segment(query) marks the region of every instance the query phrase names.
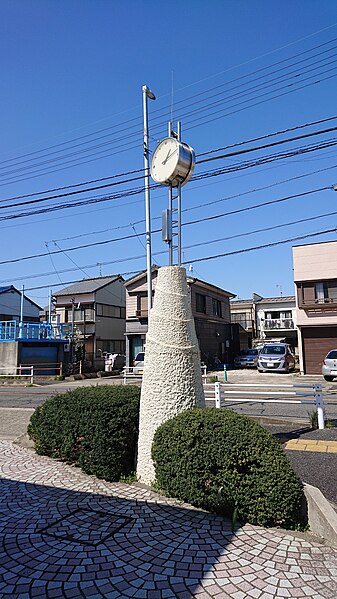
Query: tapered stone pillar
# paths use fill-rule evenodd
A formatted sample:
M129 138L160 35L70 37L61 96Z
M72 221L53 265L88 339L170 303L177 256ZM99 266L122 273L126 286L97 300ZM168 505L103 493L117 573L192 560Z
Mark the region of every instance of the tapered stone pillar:
M159 268L154 300L146 342L144 370L141 392L137 474L141 482L149 484L155 480L154 466L151 457L151 447L155 431L162 423L188 408L205 406L205 402L202 381L199 348L191 309L190 294L187 286L185 269L177 266Z

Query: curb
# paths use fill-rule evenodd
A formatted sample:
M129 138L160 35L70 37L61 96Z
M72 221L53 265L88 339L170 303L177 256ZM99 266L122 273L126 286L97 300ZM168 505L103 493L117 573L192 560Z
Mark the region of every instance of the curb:
M310 532L325 539L328 543L337 548L337 514L328 501L319 489L304 482L304 491L307 503L308 517Z

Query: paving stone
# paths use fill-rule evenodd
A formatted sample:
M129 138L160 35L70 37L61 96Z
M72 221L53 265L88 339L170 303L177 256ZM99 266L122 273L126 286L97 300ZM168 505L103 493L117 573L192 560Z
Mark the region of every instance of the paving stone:
M0 445L0 529L2 537L0 544L0 596L9 599L34 599L70 598L116 599L131 597L150 599L209 599L271 599L312 597L316 599L337 599L337 552L332 548L307 541L281 530L272 530L246 525L232 533L228 520L167 498L161 498L155 493L137 486L109 483L84 474L79 469L40 455L4 440Z

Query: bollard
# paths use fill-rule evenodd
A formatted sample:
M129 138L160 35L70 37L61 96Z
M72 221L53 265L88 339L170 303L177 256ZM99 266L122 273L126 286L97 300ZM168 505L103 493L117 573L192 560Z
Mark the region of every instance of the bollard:
M324 404L322 390L322 386L319 384L315 384L313 385L315 398L315 403L317 411L317 415L318 427L320 429L324 429L325 427L324 416Z
M227 373L226 364L224 364L224 383L227 383Z
M215 390L215 407L217 408L221 408L221 391L220 384L221 383L217 382L214 384Z

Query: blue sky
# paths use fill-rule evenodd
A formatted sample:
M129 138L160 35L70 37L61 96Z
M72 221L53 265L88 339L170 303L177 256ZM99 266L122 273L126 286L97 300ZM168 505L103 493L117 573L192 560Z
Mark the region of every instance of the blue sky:
M0 51L1 61L0 100L1 127L0 146L0 181L1 217L114 193L124 193L141 185L141 181L127 182L116 186L20 207L4 206L56 194L21 196L142 169L142 84L150 86L158 100L149 103L151 151L166 134L169 116L181 119L183 138L198 154L246 140L336 115L337 6L335 0L315 1L220 0L159 3L154 1L72 0L2 0L0 7ZM219 218L219 214L309 191L337 183L337 149L332 147L190 183L183 188L183 223L196 219L201 222L183 227L183 260L193 265L194 275L228 290L242 298L257 292L264 296L293 295L292 242L206 261L199 259L258 246L335 227L337 223L337 193L327 190ZM0 285L13 283L18 289L24 284L28 295L42 306L47 302L48 287L55 290L82 277L134 272L146 268L144 241L144 197L142 193L103 202L0 221L1 261L21 259L14 263L0 264ZM267 150L196 165L195 175L217 168L234 167L242 161L337 138L336 131ZM167 188L153 190L151 197L153 229L159 229L161 212L167 205ZM153 263L167 264L167 251L158 232L152 237ZM255 231L336 211L336 215L247 235ZM134 235L128 239L67 252L70 247ZM287 134L293 136L337 126L337 120ZM336 240L335 232L297 242ZM58 254L27 260L21 258L57 250ZM242 146L247 147L286 138L287 135Z

